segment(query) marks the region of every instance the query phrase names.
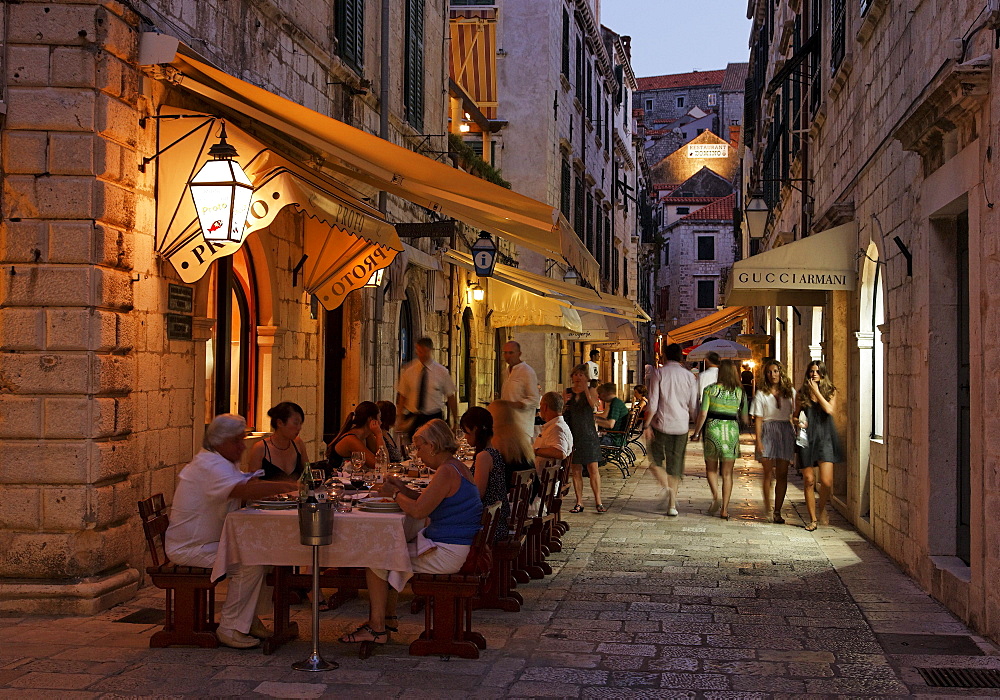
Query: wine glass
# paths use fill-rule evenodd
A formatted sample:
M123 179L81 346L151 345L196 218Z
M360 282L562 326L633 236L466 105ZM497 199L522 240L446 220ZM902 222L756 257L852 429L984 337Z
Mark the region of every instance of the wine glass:
M411 461L416 461L418 448L415 444L411 442L406 447L406 451Z
M364 486L367 490L371 490L375 486L377 479L377 472L373 469L368 468L363 473Z
M363 486L364 472L364 460L357 462L352 459L351 482L352 487L356 490L360 490Z

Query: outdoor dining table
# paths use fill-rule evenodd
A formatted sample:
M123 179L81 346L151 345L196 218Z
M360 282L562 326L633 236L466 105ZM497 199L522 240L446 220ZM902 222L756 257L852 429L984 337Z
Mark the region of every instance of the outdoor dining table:
M245 508L230 513L226 519L212 573L213 581L221 578L231 564L274 566L274 635L263 641L264 654L269 654L286 642L298 637L298 626L289 617L290 591L293 587L309 588L311 576L292 573L292 567L312 566L312 548L300 543L298 509L268 510ZM352 567L385 569L389 571L389 583L399 591L413 574L407 544L408 535L412 536L422 524L400 513L371 513L356 509L349 513L337 512L333 519L333 543L320 549L320 567ZM344 588L344 576L334 574L321 576L321 586Z

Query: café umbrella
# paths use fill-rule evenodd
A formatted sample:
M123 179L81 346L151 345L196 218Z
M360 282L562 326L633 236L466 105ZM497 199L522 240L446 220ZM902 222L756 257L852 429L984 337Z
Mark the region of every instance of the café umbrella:
M706 342L698 346L687 355L687 359L691 361L699 361L704 360L708 353L713 351L717 353L721 359L747 360L752 359L752 351L748 347L732 341L721 339Z

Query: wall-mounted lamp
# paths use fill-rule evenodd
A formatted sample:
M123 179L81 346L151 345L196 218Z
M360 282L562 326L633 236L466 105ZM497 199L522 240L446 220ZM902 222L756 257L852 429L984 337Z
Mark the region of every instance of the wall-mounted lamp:
M378 288L381 286L386 268L382 268L375 271L364 285L365 288Z
M497 260L497 246L487 231L482 231L479 237L473 245L471 250L476 274L480 277L492 277Z
M566 271L563 277L563 280L568 283L576 283L579 279L579 275L575 269L575 268L571 266Z
M473 283L468 290L468 294L470 301L479 302L483 301L485 297L485 290L477 283Z
M470 125L471 115L467 112L465 112L461 123L459 126L459 131L465 133L470 132Z
M225 123L223 121L219 142L210 148L209 153L212 159L205 163L189 184L202 232L206 240L219 241L241 242L254 187L238 162L234 160L238 155L236 148L226 141Z
M763 238L770 212L769 208L761 193L754 193L745 208L744 213L748 233L751 238Z

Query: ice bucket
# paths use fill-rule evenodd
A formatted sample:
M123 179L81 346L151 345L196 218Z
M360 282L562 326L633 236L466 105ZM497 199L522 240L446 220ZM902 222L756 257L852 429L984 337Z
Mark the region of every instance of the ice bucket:
M301 544L309 546L322 546L331 544L333 538L332 533L334 508L331 502L323 503L298 503L300 539Z

